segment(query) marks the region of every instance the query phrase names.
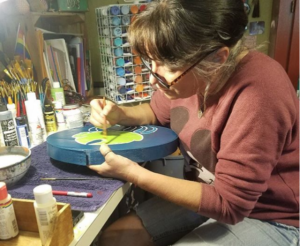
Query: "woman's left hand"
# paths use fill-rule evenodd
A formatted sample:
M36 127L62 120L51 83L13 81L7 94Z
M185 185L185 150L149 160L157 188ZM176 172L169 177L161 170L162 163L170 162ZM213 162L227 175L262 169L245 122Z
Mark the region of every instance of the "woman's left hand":
M90 165L88 166L90 169L95 171L102 176L111 177L128 181L132 182L134 178L135 173L134 172L134 167L138 165L138 164L122 156L118 155L117 155L105 144L104 144L100 147L100 151L103 156L104 156L105 160L106 161L99 165Z

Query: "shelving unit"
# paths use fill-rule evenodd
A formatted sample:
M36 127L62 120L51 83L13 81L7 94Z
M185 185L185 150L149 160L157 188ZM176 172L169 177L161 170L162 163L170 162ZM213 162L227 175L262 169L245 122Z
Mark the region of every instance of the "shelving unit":
M37 82L40 83L47 75L46 69L43 58L44 42L44 36L43 31L39 30L39 28L58 34L64 34L77 36L81 36L84 40L86 46L88 46L86 29L85 24L85 13L58 12L31 12L24 15L6 15L0 16L0 20L3 24L5 28L4 39L2 42L3 49L7 55L11 58L14 56L14 51L18 26L20 23L23 30L25 31L26 43L30 52L31 58L34 66ZM87 96L93 96L93 84L90 84L90 89L87 93Z
M149 82L150 72L143 65L139 56L135 55L127 39L127 31L134 16L146 8L146 4L121 4L119 5L110 5L95 9L96 13L98 32L99 49L102 71L102 78L104 82L105 96L115 102L119 104L144 101L150 99L153 91Z

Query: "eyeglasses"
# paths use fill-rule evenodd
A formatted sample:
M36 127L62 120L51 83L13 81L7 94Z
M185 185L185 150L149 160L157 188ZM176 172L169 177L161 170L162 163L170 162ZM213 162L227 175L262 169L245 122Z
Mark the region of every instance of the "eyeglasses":
M141 57L141 60L143 64L150 72L155 78L161 86L167 89L169 89L172 85L176 84L176 83L199 63L203 60L210 54L213 52L209 52L208 54L203 54L205 55L201 56L199 60L186 70L184 72L171 82L168 82L162 77L156 73L152 71L151 66L151 61L147 61L147 60Z

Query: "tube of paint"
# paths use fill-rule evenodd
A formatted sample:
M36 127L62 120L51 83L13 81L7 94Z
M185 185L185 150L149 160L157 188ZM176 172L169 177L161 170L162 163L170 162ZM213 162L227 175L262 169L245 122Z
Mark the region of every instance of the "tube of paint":
M16 127L19 143L19 145L25 147L30 148L31 145L30 142L28 131L28 127L26 123L25 117L16 117Z

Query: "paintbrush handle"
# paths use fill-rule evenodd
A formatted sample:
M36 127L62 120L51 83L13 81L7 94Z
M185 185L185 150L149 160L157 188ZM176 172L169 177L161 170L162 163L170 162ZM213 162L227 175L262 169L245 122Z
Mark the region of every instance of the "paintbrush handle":
M40 180L46 180L50 181L59 180L96 180L105 179L107 178L40 178ZM111 178L109 178L106 179L110 179Z
M107 130L106 123L106 116L104 116L103 132L103 133L105 140L107 136L107 131L106 128ZM103 106L102 110L103 109L104 109L106 105L106 100L104 96L102 104Z

